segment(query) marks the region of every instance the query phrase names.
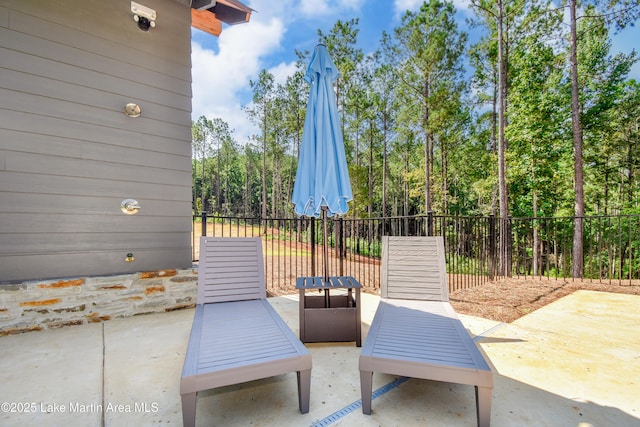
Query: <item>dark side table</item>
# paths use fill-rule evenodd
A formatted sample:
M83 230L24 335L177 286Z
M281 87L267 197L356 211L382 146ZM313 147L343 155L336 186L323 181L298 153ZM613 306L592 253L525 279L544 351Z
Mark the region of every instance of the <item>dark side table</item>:
M355 341L357 347L361 347L361 323L360 296L361 284L351 276L331 276L327 282L323 277L316 276L314 277L299 277L296 281L296 287L299 291L299 307L300 339L303 343L312 342L344 342ZM346 290L346 294L344 293L331 295L331 292L339 289ZM309 291L316 291L314 295Z

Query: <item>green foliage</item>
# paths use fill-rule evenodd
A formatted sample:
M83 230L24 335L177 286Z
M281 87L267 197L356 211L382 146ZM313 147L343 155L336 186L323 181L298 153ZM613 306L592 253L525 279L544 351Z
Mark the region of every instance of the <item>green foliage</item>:
M575 202L568 43L562 11L542 0L503 2L503 11L494 0L473 0L471 25L485 29L484 35L472 46L454 18L456 11L451 1L428 0L416 12L407 12L391 34L382 33L379 50L366 55L358 46L358 18L339 20L326 34L318 30L318 41L326 44L341 74L336 90L354 197L349 217L419 215L427 208L446 215L496 215L498 203L498 140L497 15L502 12L507 51L508 78L505 163L509 213L512 217L572 216ZM193 209L240 215L287 217L294 215L290 200L309 90L303 76L309 52L297 52L297 69L282 85L265 69L250 85L254 97L244 111L260 130L250 142L240 146L223 119L202 117L193 123ZM609 1L611 22L600 16L601 3L589 1L580 12L578 44L586 213L640 212L640 84L627 78L638 57L636 52L611 54L610 25L630 25L639 17L637 0L624 9L621 2Z

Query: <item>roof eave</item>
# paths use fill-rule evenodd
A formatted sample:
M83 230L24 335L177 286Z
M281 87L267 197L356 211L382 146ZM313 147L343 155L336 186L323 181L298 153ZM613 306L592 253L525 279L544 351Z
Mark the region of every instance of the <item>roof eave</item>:
M192 19L192 27L196 28L213 35L217 36L221 35L223 22L230 25L245 23L249 22L253 9L252 9L236 0L218 0L210 7L206 7L212 2L205 0L198 1L193 1L191 13ZM203 8L198 6L204 5Z

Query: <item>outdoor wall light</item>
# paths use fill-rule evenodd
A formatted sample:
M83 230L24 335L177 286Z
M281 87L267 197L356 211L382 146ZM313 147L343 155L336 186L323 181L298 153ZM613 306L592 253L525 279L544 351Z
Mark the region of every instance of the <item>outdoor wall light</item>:
M139 117L141 114L141 110L140 106L134 103L127 103L124 108L124 113L129 117L136 118L134 117Z
M155 28L156 24L156 18L157 16L156 11L145 6L132 1L131 4L131 11L133 14L133 18L135 22L137 22L139 28L143 31L148 31L150 27Z
M130 215L136 214L141 208L141 207L137 201L133 199L126 199L121 202L120 208L123 213Z

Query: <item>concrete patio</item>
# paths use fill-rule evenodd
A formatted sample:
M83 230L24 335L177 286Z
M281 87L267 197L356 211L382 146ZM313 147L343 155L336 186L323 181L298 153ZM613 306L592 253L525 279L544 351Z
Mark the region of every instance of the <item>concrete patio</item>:
M579 291L509 324L468 316L460 316L494 369L495 383L491 421L493 426L639 426L640 420L640 296ZM182 425L179 380L194 309L112 320L104 323L0 337L0 426L44 425L49 426L117 426ZM358 363L359 349L352 343L307 344L313 357L310 411L302 416L298 410L295 373L214 390L199 394L196 423L203 426L413 426L475 426L475 399L473 387L375 374L372 416L363 415L359 405L360 393ZM298 332L298 299L293 295L269 299L294 332ZM364 339L378 303L377 297L365 293L362 299L362 330Z

